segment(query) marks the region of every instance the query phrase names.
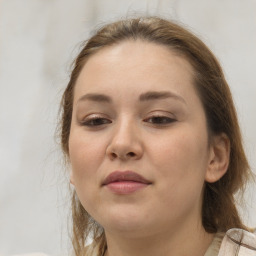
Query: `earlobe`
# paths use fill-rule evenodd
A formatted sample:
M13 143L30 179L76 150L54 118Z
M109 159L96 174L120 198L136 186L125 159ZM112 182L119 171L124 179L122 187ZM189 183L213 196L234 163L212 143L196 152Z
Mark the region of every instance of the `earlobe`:
M212 139L212 143L210 150L210 154L208 166L205 177L205 181L210 182L208 183L213 183L217 181L222 178L227 171L229 165L230 153L230 141L226 134L222 133L218 135L215 135Z

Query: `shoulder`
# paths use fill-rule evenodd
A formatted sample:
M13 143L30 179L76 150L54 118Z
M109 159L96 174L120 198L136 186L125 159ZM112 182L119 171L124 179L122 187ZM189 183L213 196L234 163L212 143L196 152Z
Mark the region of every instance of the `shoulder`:
M205 254L204 256L217 256L219 252L224 236L225 238L225 233L219 232L217 233L216 233L212 242Z
M218 256L232 255L245 256L255 256L256 254L256 237L255 233L253 233L240 229L235 229L235 228L227 231L223 239Z
M225 256L229 255L246 256L255 256L256 254L256 234L240 229L235 229L235 228L229 230L225 233L220 232L216 233L214 238L211 244L206 252L204 256Z

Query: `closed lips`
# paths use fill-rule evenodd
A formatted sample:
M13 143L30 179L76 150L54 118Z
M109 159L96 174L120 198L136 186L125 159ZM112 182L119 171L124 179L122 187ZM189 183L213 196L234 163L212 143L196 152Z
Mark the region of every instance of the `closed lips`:
M117 171L113 172L104 179L103 184L103 185L107 185L111 183L118 182L128 181L132 182L136 182L146 184L152 184L152 183L140 175L132 171Z

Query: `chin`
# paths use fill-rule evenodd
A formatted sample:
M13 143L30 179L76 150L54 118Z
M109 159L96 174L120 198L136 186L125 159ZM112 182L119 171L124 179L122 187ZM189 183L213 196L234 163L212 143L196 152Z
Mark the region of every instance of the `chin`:
M123 234L128 234L126 235L133 234L133 238L136 233L136 237L141 232L145 230L151 229L153 223L151 223L150 219L144 214L140 211L140 212L133 210L129 209L123 210L119 209L114 211L109 211L102 216L104 216L99 223L103 226L105 230L110 230L114 232L119 232Z

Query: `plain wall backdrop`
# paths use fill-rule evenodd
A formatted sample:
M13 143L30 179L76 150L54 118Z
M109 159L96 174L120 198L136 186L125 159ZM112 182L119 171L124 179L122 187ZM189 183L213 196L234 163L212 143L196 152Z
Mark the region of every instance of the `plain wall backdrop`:
M88 37L96 25L134 14L159 14L185 24L205 42L220 60L233 94L243 134L246 151L254 173L256 165L256 78L255 74L256 60L256 0L250 0L162 0L157 1L149 0L78 0L74 1L62 0L0 0L0 160L0 256L39 251L53 255L66 255L71 247L68 237L69 196L68 185L69 180L55 136L57 123L58 105L69 74L71 61L79 49L79 44ZM248 215L242 211L245 222L250 225L256 227L256 190L254 185L247 190Z

